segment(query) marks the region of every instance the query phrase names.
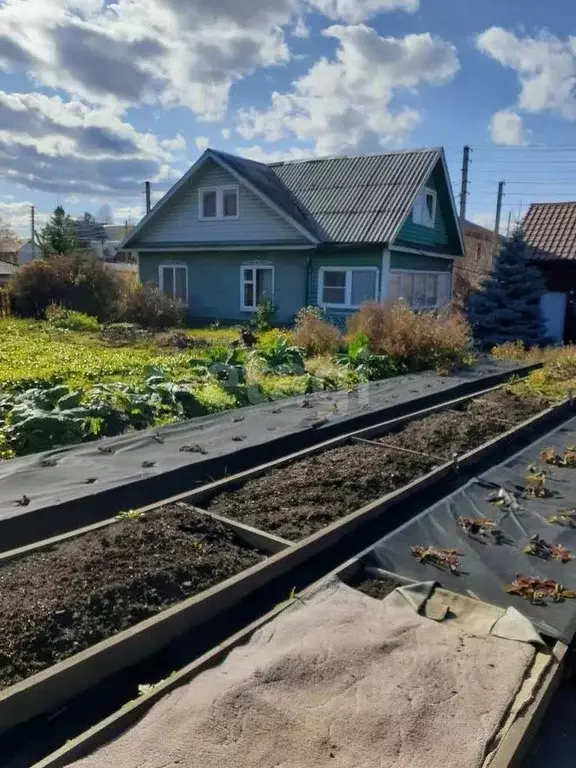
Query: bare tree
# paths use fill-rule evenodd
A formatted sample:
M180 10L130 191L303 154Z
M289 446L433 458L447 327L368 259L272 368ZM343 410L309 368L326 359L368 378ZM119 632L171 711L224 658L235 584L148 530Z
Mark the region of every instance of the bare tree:
M9 260L16 263L18 251L20 247L20 241L13 229L7 223L0 219L0 260Z
M114 221L113 213L111 207L107 202L100 207L96 213L95 218L98 223L107 224L112 224Z

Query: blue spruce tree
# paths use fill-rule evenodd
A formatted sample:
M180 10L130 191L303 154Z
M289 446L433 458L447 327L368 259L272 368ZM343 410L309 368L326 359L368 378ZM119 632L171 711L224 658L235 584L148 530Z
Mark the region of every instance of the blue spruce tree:
M510 341L522 341L529 347L543 343L546 333L539 302L546 288L540 271L535 267L527 264L527 249L521 229L517 229L511 238L504 243L496 259L491 273L479 290L468 299L468 319L473 328L474 336L481 345L488 348Z

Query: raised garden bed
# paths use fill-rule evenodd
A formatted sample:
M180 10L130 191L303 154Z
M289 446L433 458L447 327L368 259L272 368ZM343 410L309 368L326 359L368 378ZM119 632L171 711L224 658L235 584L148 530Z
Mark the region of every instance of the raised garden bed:
M264 553L246 543L224 524L192 510L173 505L163 509L161 514L136 516L60 544L49 550L31 554L8 563L0 571L0 689L9 686L152 616L167 608L207 589L265 559Z
M380 497L398 489L452 458L475 448L527 419L544 408L539 399L522 399L505 391L499 390L489 395L470 402L459 411L444 411L410 423L394 434L372 440L417 452L411 453L366 442L352 442L332 448L316 455L308 456L249 480L239 487L224 491L196 505L227 518L234 519L292 541L303 539Z

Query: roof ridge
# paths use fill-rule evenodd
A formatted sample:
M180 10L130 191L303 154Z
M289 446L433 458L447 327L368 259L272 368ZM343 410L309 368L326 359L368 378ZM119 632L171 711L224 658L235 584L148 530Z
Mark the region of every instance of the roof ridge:
M274 167L311 162L321 162L331 160L360 159L360 158L381 157L398 154L420 154L438 152L444 151L442 146L432 146L428 147L409 148L357 154L351 154L331 155L303 158L281 161L277 161L265 164L268 167Z

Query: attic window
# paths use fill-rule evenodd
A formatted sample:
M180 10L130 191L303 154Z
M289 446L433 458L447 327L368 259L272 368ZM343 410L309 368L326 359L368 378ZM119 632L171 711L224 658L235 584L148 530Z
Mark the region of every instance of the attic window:
M414 204L412 215L413 223L432 228L435 226L437 200L436 191L424 188L418 195Z
M234 219L238 218L239 204L239 193L237 185L228 187L203 188L199 190L199 219L203 220L224 219Z

